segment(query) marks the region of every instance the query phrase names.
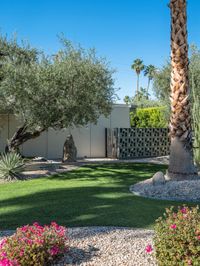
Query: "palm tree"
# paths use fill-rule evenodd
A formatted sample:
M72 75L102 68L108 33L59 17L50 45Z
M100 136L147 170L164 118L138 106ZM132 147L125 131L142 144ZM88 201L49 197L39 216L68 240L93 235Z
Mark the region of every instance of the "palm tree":
M151 65L146 66L144 72L144 76L147 76L148 78L147 95L148 94L151 80L154 78L156 72L156 68L155 66L150 64Z
M136 72L137 76L137 84L136 95L138 98L139 88L139 78L141 71L143 71L145 66L144 65L142 60L140 59L135 59L132 65L131 66L132 69Z
M188 54L187 31L187 23L186 0L170 0L171 18L171 68L172 66L171 75L171 94L170 98L171 102L170 134L171 141L169 165L166 178L174 180L180 180L196 178L197 176L197 172L194 165L192 147L192 134L189 91L189 80L188 76L189 72L188 65L189 65Z
M129 96L125 96L123 100L124 100L124 101L127 105L131 103L131 100Z

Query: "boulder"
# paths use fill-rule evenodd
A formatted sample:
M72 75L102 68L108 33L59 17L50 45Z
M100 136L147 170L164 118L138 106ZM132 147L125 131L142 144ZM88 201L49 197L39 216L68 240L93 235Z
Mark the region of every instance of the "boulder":
M73 138L72 134L68 135L66 140L64 144L63 151L63 156L62 161L65 162L75 162L77 158L77 151Z
M166 181L165 178L164 174L162 174L164 173L160 171L156 173L155 173L152 178L153 184L153 185L157 186L155 185L164 185Z

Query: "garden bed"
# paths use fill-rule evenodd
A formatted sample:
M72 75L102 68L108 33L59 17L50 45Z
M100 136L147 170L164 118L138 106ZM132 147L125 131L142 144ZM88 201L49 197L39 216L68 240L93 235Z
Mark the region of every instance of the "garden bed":
M155 266L156 264L153 255L146 253L145 248L147 244L152 244L153 232L152 230L137 229L113 227L86 227L80 228L68 228L69 246L69 250L66 254L62 261L55 266L73 265L88 266L116 266L120 265L127 266ZM3 234L10 234L14 231L4 231Z

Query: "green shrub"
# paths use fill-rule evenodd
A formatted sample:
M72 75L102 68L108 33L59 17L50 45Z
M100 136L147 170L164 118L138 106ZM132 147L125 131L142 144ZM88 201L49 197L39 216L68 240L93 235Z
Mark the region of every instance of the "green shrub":
M155 230L154 247L155 245L155 254L157 259L158 265L163 266L180 266L193 265L200 266L200 215L198 212L198 207L190 208L185 206L179 209L175 212L173 207L166 209L166 213L156 221Z
M0 178L4 179L9 181L15 179L20 179L22 178L21 175L20 175L24 168L24 162L20 155L16 153L6 153L8 154L3 154L1 155L0 164Z
M11 266L34 266L51 265L63 256L68 249L66 241L67 241L66 232L65 228L56 224L57 223L53 222L49 225L41 226L36 222L32 225L26 225L16 230L16 233L11 236L5 238L1 240L0 245L0 265Z
M131 112L130 115L131 125L132 127L143 128L166 128L168 124L168 122L166 118L166 108L164 107L153 107L149 108L137 108L136 111Z

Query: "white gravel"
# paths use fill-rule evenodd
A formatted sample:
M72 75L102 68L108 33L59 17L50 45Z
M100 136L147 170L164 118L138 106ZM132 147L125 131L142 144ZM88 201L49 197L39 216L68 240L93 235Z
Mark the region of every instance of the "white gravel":
M136 229L127 228L105 227L86 227L82 228L68 228L69 244L69 250L68 252L60 263L55 265L63 266L67 265L68 266L76 265L83 266L156 266L155 260L152 254L146 254L145 248L148 244L152 244L153 232L152 230ZM0 232L0 235L10 234L10 232Z
M89 227L85 228L71 228L68 232L70 241L69 242L69 246L70 246L68 254L64 257L64 262L58 265L69 265L92 266L152 266L156 265L155 261L152 254L146 254L145 248L148 244L152 244L153 232L152 230L136 229L121 228L109 227Z
M174 181L167 181L165 184L161 185L154 185L153 183L153 179L151 178L138 183L130 187L130 191L136 195L151 198L166 200L182 201L195 202L200 202L200 179L196 180Z

